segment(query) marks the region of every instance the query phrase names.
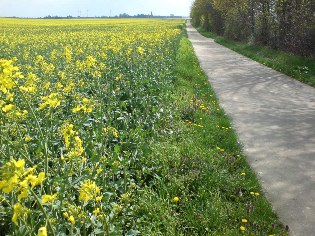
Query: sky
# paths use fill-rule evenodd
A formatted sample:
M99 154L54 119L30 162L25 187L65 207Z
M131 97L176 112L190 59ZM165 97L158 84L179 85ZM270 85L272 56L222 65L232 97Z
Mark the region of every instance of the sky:
M161 15L168 16L171 14L178 16L189 16L191 4L193 0L0 0L0 17L42 17L50 15L66 16L70 15L73 16L89 17L98 16L113 16L125 13L130 15L143 14L151 14L151 10L154 15Z

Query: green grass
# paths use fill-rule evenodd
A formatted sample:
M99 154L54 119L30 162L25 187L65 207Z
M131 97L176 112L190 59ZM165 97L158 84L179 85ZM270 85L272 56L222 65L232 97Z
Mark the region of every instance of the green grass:
M287 231L274 212L265 197L258 181L242 153L241 147L237 141L237 137L232 128L229 120L219 105L215 95L209 84L206 76L200 67L189 40L185 36L181 41L178 53L176 70L177 76L170 105L173 111L173 119L169 128L155 138L150 145L151 153L147 159L146 166L152 166L151 183L152 194L148 195L140 205L142 217L141 222L146 225L142 235L265 235L278 234L287 235ZM174 196L180 198L176 204L173 200ZM243 233L240 229L241 225L247 228ZM248 223L243 223L241 219L246 219Z
M207 31L201 28L197 28L198 32L207 37L212 38L218 43L230 49L239 53L256 61L276 70L281 72L313 87L315 87L315 58L305 57L293 55L282 51L276 50L263 46L241 42L233 41L217 35L213 33Z

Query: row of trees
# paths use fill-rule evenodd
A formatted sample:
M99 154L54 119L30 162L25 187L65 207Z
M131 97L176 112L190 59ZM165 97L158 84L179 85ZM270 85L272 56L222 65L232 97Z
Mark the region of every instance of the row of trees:
M267 45L273 48L289 51L295 54L306 55L315 55L315 0L194 0L191 11L192 23L196 26L200 26L207 30L234 40L238 40Z

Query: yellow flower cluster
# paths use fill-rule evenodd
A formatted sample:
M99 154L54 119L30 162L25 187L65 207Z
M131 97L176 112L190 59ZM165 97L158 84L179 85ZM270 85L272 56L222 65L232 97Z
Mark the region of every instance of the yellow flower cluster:
M103 128L104 134L106 136L111 135L115 138L118 138L119 134L119 132L113 127L110 126Z
M36 166L32 168L26 169L25 166L25 160L21 159L17 161L13 159L10 160L10 161L4 164L5 165L1 167L1 173L0 190L5 193L9 193L11 192L18 186L20 187L19 190L22 193L19 195L22 199L26 194L25 189L27 189L30 183L32 187L34 187L41 184L45 178L45 174L44 172L40 172L37 176L33 174L34 170L35 170Z
M13 65L14 61L17 61L15 60L10 60L0 59L0 91L1 91L6 94L10 94L10 90L17 85L15 80L18 78L24 78L24 77L20 71L19 73L19 68Z
M93 110L94 105L93 102L92 102L88 99L87 98L83 98L82 102L83 103L79 105L72 109L72 112L75 113L80 112L78 111L83 111L85 113L91 113Z
M63 136L66 148L66 149L68 152L66 156L67 157L70 159L80 157L83 153L84 152L83 143L81 139L78 135L78 132L73 130L73 124L69 124L67 123L61 127L61 132Z
M25 218L27 215L29 211L29 209L28 209L21 204L22 203L16 202L18 203L14 204L13 208L13 212L12 221L15 225L18 225L19 224L18 220L22 218Z
M80 189L78 190L80 194L79 196L79 200L85 202L89 201L94 199L96 202L97 197L100 197L101 190L96 184L96 183L90 180L86 180L85 182L81 184Z
M52 203L56 200L57 194L52 194L54 195L43 195L42 198L42 204L49 203L47 202L52 202Z
M44 101L41 105L40 103L39 109L41 110L47 107L54 108L55 108L59 107L61 103L61 99L59 94L57 93L51 93L50 95L42 97L43 102Z
M42 184L45 178L45 173L41 172L36 176L34 173L36 166L29 168L25 168L25 160L21 159L17 160L12 159L3 165L0 170L1 172L0 190L4 193L9 193L14 192L18 193L18 201L19 200L29 197L30 187L33 188L38 185ZM18 218L27 216L28 209L19 202L16 202L13 208L14 209L13 214L12 221L18 226Z

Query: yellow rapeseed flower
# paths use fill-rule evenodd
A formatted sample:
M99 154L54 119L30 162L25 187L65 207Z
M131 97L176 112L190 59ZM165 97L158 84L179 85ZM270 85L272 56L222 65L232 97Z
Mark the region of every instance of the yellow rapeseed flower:
M100 212L100 208L96 208L93 212L93 213L96 217Z
M117 128L116 130L114 127L108 126L110 127L107 127L103 128L104 134L107 135L113 135L114 138L118 138L119 135L118 134Z
M41 185L45 178L45 173L43 172L41 172L37 175L39 176L36 176L32 174L28 175L26 178L29 183L31 183L32 187L34 187L38 185Z
M96 198L96 202L100 202L102 200L103 196L97 196Z
M73 216L71 215L68 219L68 221L72 223L73 224L75 224L75 220Z
M10 160L10 161L4 164L1 168L1 173L0 190L5 193L9 193L13 191L14 188L18 185L19 181L20 177L21 178L25 171L25 161L24 159L20 159L17 161L13 159Z
M56 200L57 194L52 194L54 195L43 195L42 198L42 204L44 204L48 202L52 202L52 203Z
M10 111L14 108L14 105L12 104L7 104L9 105L4 105L6 106L2 107L2 111L6 113Z
M18 220L21 218L25 217L28 213L28 209L24 207L21 203L17 202L18 203L14 204L13 208L13 212L12 221L14 224L18 226Z
M37 236L47 236L47 231L46 227L43 227L39 228Z
M100 194L100 190L101 190L96 184L95 182L90 180L86 180L85 182L81 184L80 189L78 190L80 194L79 196L79 200L85 202L94 199Z
M19 193L18 197L19 202L20 200L28 197L29 195L29 185L27 179L24 179L23 181L18 184L20 185L19 189L20 195Z

